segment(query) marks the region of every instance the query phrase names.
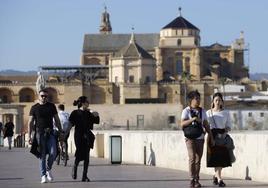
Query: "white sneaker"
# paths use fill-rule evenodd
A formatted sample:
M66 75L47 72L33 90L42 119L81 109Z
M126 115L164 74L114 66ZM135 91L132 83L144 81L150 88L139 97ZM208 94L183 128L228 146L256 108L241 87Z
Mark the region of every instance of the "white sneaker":
M47 183L47 180L46 175L43 175L41 178L41 184L46 183Z
M47 178L48 181L51 182L53 181L53 177L51 171L52 170L46 172Z

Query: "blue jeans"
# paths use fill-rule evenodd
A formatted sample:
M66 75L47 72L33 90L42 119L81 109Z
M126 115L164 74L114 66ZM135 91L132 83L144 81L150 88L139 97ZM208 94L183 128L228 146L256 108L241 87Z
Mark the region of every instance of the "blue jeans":
M41 154L40 163L40 174L41 176L46 175L46 171L48 171L52 169L52 166L57 154L56 138L55 137L53 134L47 135L49 136L44 136L44 134L41 134L40 137ZM46 157L48 153L47 164L46 163Z

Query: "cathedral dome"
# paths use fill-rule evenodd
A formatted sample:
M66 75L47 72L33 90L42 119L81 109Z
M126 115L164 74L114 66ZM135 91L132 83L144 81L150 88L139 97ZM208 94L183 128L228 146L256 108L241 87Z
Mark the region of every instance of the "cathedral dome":
M177 47L195 47L200 45L200 34L199 36L200 31L197 27L192 24L180 15L160 30L160 41L159 46L164 47L170 46Z
M199 30L199 29L184 18L181 16L180 16L176 18L168 24L161 29L191 29L200 31Z

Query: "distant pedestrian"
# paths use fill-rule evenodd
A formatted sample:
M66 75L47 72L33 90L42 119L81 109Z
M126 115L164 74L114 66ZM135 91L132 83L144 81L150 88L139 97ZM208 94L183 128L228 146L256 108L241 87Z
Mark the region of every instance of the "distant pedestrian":
M75 128L74 137L76 149L75 154L75 158L74 165L72 171L72 178L75 179L77 178L77 168L79 164L80 161L84 161L82 180L84 182L89 182L90 180L87 176L89 161L90 153L89 153L91 148L93 148L94 142L95 137L91 130L93 129L93 124L99 124L100 119L98 113L96 112L91 112L89 108L89 103L86 96L82 96L75 100L73 104L74 106L78 106L78 109L75 110L71 112L69 120L71 124L70 125L67 132L68 134L73 125Z
M4 127L4 140L7 136L8 141L8 145L10 151L11 150L12 140L12 138L14 134L14 127L15 127L10 117L8 117L7 120L7 122Z
M1 138L1 134L3 130L3 124L0 120L0 136Z
M233 143L231 141L231 145L227 146L227 142L226 141L231 139L229 135L227 135L228 131L232 130L231 129L231 124L229 115L229 111L225 110L224 111L223 103L224 103L222 94L220 93L216 93L213 95L212 106L211 104L211 109L207 111L208 120L210 125L210 128L212 132L213 138L215 141L215 145L213 146L209 144L208 143L207 162L207 167L214 167L215 173L213 177L213 183L214 185L218 185L220 187L224 187L226 186L222 178L222 170L223 168L231 166L231 162L232 162L230 153L229 148L234 149Z
M190 187L201 187L199 180L200 179L199 175L201 163L201 160L203 153L204 140L205 132L207 132L211 135L207 120L206 111L200 107L200 93L197 91L192 91L187 95L189 105L184 109L183 110L181 116L181 125L184 132L186 145L188 153L189 161L190 183Z
M44 89L39 91L39 102L34 105L31 108L29 116L28 129L29 139L29 143L34 145L31 145L39 151L35 151L36 156L40 159L40 167L41 183L44 183L53 181L52 171L52 167L53 163L56 158L57 154L57 144L56 135L53 129L53 119L55 124L59 131L62 137L63 133L60 122L55 105L52 103L48 102L48 92ZM32 135L32 131L35 131L35 135ZM46 157L48 153L47 162Z
M148 160L148 164L151 166L155 166L156 164L155 152L154 152L152 147L152 143L150 143L150 152L151 152Z
M61 123L62 129L65 133L66 132L69 126L69 116L70 116L68 112L65 112L65 106L63 104L59 104L58 107L58 115ZM66 147L66 155L67 159L69 158L68 155L68 143L69 133L67 133L64 138L64 140L63 140ZM61 146L62 148L62 143Z
M0 122L0 146L2 146L2 136L3 128L3 124L4 123Z

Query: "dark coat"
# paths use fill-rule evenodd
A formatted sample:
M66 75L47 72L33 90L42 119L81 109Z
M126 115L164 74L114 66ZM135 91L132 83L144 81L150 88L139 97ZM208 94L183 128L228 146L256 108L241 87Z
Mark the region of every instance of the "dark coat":
M13 132L14 128L14 124L11 122L7 122L5 125L4 138L8 137L12 137L14 134L14 130Z
M84 160L88 157L90 149L91 148L93 148L94 144L95 136L92 132L91 130L93 129L93 124L98 124L100 120L99 116L95 117L89 110L84 111L79 109L78 110L74 110L71 114L69 118L69 120L75 127L74 139L76 148L75 155L76 159L80 161Z
M42 157L41 156L40 148L38 142L37 137L36 139L36 134L34 134L34 136L31 147L30 152L38 158Z

